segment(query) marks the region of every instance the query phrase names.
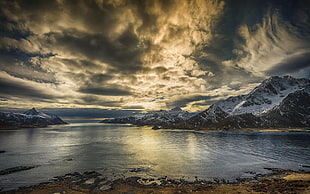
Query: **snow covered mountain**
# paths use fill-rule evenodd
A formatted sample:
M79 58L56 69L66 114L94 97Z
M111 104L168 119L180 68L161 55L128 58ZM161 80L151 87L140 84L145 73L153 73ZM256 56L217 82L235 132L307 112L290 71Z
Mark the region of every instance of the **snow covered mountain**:
M0 128L10 128L31 127L44 127L48 125L63 124L68 124L59 117L54 115L50 115L40 112L37 109L33 108L23 113L12 113L0 112Z
M261 117L267 122L266 125L272 127L285 127L289 126L300 127L309 127L310 125L310 87L308 86L307 88L300 90L297 91L288 95L280 104L274 107L266 113L262 114Z
M297 79L290 76L281 77L275 76L265 80L248 94L228 98L228 99L219 101L212 105L206 110L195 116L172 127L181 128L189 128L193 129L210 128L254 128L277 127L306 127L310 126L309 118L310 116L310 100L309 96L310 92L310 79Z
M178 123L186 120L195 115L197 113L191 113L187 111L183 111L180 107L177 107L170 110L151 111L146 113L142 113L127 117L114 118L101 121L101 123L128 123L143 126L147 125L148 126L154 126L154 128L159 127L164 125L168 125Z
M286 97L291 93L295 92L306 87L310 85L310 79L297 79L290 76L286 76L282 77L275 76L265 80L257 87L248 94L239 96L231 97L225 100L220 101L214 104L230 115L239 115L245 113L251 113L255 115L265 112L269 110L280 103Z

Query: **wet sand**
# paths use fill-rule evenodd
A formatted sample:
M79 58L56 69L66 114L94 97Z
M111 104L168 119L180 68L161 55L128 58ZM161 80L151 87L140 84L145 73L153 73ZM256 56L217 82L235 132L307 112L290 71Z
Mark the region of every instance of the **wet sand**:
M56 181L49 182L26 188L21 188L17 190L4 192L9 194L14 193L44 194L48 193L59 194L70 193L74 194L97 193L136 193L140 194L155 193L169 194L182 193L259 193L304 193L302 194L310 193L310 172L295 172L279 169L271 169L273 172L269 175L251 180L234 183L208 183L203 181L189 182L184 181L162 180L157 183L153 182L152 184L146 185L141 183L141 177L131 177L124 179L119 179L112 182L109 186L105 185L100 186L96 185L96 181L89 179L87 185L78 183L76 184L72 184L72 178L66 179L67 175L62 177L58 177ZM95 177L101 174L94 172L88 172L87 176ZM84 174L80 174L81 176L85 176Z

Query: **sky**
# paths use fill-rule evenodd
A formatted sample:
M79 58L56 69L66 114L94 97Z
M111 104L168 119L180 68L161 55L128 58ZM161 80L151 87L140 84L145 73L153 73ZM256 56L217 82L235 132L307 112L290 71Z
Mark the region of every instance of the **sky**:
M58 108L132 110L142 111L168 109L179 106L188 111L201 111L217 101L228 97L247 93L259 84L262 80L274 75L288 75L310 78L310 0L92 0L0 0L0 108Z

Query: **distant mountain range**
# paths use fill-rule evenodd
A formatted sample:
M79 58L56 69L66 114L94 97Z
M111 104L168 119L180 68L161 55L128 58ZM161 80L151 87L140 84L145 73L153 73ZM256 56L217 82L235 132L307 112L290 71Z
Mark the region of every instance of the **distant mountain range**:
M231 97L217 102L213 104L207 109L198 113L193 113L185 111L178 107L170 110L151 111L146 113L140 113L130 116L106 119L100 122L105 123L128 123L140 126L153 126L154 129L163 128L173 128L201 130L206 129L225 129L258 128L305 128L310 127L310 79L297 79L290 76L281 77L275 76L265 80L248 94ZM22 113L18 113L0 112L0 128L43 127L56 124L67 124L60 117L40 112L34 108Z
M103 123L128 123L137 125L142 126L154 126L153 129L160 128L161 126L165 126L177 123L179 123L188 119L198 113L191 113L187 111L183 111L180 107L177 107L170 110L166 110L152 111L145 113L141 113L126 117L125 117L106 119L100 122Z
M153 129L162 128L169 128L192 129L198 130L205 129L230 129L253 128L271 128L310 127L310 80L305 78L297 79L290 76L279 77L275 75L265 80L248 94L230 97L225 100L221 100L213 104L207 109L199 113L192 113L185 111L178 107L170 110L151 111L147 113L124 117L108 119L100 121L104 123L129 123L137 125L154 125Z
M230 129L253 128L279 128L302 127L310 127L310 79L297 79L290 76L281 77L275 76L265 80L248 94L231 97L225 100L218 101L202 112L183 122L172 125L166 126L166 128L202 129Z
M45 127L49 125L64 124L68 124L59 117L54 115L50 115L40 112L37 109L33 108L23 113L16 113L0 112L0 129L9 128L18 128L39 127Z

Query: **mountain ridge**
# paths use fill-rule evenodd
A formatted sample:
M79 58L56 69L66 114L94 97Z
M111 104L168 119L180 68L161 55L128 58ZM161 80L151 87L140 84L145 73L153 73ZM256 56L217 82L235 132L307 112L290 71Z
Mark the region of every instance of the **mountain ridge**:
M305 78L297 79L290 76L281 77L275 76L265 80L248 94L230 97L225 100L218 101L197 115L183 122L165 127L166 128L202 129L239 129L244 128L295 127L310 127L310 80ZM293 107L289 105L293 103ZM285 113L283 118L284 111Z
M33 108L23 113L5 112L0 112L0 128L26 128L41 127L45 127L49 125L64 124L68 124L59 117L55 115L50 115L39 111L35 108Z
M192 113L187 111L183 111L180 107L175 107L175 108L168 110L151 111L146 113L141 113L134 115L126 117L113 118L102 120L101 123L115 123L132 124L140 126L154 126L154 129L163 126L169 125L181 122L195 115L197 113Z

